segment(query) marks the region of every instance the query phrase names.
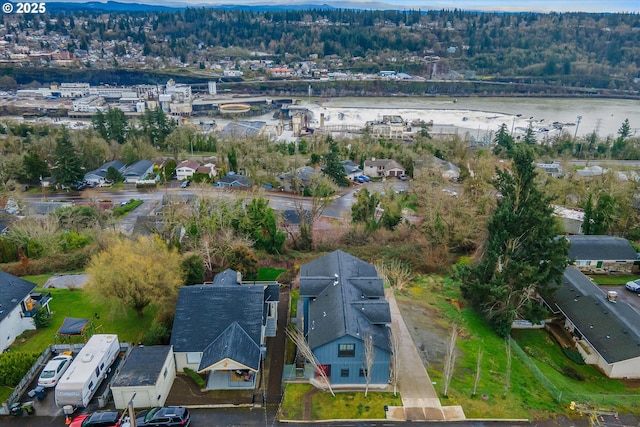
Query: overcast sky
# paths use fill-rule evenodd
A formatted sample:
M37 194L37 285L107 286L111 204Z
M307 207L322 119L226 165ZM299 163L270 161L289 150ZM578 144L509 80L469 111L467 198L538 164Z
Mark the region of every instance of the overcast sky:
M640 0L498 0L347 0L212 0L115 0L122 2L151 4L158 5L194 5L209 6L235 4L245 5L301 4L318 6L325 4L337 7L350 8L362 3L362 8L386 8L390 6L394 8L419 8L424 10L433 9L450 9L457 8L467 10L502 11L532 11L549 12L553 11L560 12L578 11L593 12L640 12ZM85 2L89 0L66 0ZM96 0L104 2L107 0Z

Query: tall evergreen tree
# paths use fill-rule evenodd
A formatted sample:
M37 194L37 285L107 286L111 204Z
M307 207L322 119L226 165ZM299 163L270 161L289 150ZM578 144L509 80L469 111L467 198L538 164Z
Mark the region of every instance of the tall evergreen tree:
M77 181L81 179L83 175L79 157L71 141L68 129L63 126L60 136L57 139L54 154L54 161L53 174L58 184L69 186L74 185Z
M501 196L497 203L496 209L488 223L488 235L483 256L475 265L458 267L454 276L460 281L463 294L487 319L499 335L508 336L512 322L519 317L536 322L542 319L543 309L535 299L538 294L547 295L552 292L559 282L568 261L568 240L558 237L550 206L551 198L546 197L537 187L533 153L530 147L518 144L510 151L513 164L512 170L496 170L497 177L494 184Z
M340 162L338 145L334 140L329 140L330 146L329 152L324 155L325 168L323 170L324 174L331 178L338 186L347 186L349 183L345 175L344 168Z

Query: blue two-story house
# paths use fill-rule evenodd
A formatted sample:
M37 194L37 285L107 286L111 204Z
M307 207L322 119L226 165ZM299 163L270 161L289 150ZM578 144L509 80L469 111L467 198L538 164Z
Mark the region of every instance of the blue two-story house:
M303 330L309 344L322 370L326 373L332 385L366 385L365 337L371 336L373 345L373 359L370 384L389 384L391 352L390 333L391 316L388 302L384 298L383 282L378 276L374 266L342 251L338 250L301 266L300 273L300 297L303 301Z

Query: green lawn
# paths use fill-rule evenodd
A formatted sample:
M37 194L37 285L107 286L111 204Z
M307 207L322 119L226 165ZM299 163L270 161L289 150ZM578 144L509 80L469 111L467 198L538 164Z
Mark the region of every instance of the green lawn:
M46 282L52 275L53 274L39 274L41 275L23 276L22 279L35 283L39 286L43 286Z
M135 311L130 309L118 313L112 312L107 301L98 303L91 301L86 293L80 290L57 289L49 288L44 290L50 292L53 298L49 305L53 313L52 323L48 327L34 331L29 331L17 338L11 349L15 351L30 351L41 352L48 346L55 343L55 334L63 322L65 317L87 318L91 319L95 329L95 333L114 333L118 335L120 341L137 343L151 324L157 310L155 307L147 307L144 311L144 317L138 318ZM96 312L100 318L95 318ZM82 342L78 340L74 342Z
M258 276L257 281L275 281L282 273L287 271L283 269L269 268L263 267L258 269Z
M544 330L524 331L514 331L513 338L555 387L562 392L561 396L551 394L523 361L513 351L511 370L506 393L507 369L506 342L494 333L476 312L465 305L458 285L450 279L433 276L423 276L403 294L398 294L397 300L408 299L426 311L435 313L434 325L449 331L453 323L457 324L458 332L457 348L459 352L455 364L454 374L449 387L448 399L442 396L443 384L443 363L433 363L427 368L444 405L461 405L469 418L542 418L569 411L568 406L572 400L618 408L627 412L640 413L640 389L626 388L622 381L608 379L593 367L575 364L564 355L559 347ZM472 396L479 348L483 351L477 395Z
M632 275L592 275L588 277L590 277L592 281L599 285L623 285L630 281L636 280L640 277Z
M0 386L0 402L5 402L13 392L14 390L13 388L5 386Z
M352 419L385 419L384 406L402 406L400 395L395 396L391 393L369 392L365 399L363 392L337 392L335 397L328 392L319 391L312 395L311 406L311 420ZM280 418L287 420L302 420L304 416L304 395L314 388L311 384L295 384L287 384L285 390L285 397L282 405Z

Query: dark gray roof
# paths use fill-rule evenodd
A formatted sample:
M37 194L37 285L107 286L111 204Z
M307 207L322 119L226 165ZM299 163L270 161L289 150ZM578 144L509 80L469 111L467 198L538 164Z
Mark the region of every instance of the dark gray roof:
M359 165L354 162L350 160L346 160L339 162L342 164L344 171L345 175L347 175L355 173L361 173L362 171L359 166Z
M214 278L213 285L220 286L237 285L241 285L241 276L239 281L238 278L238 272L231 269L227 269L217 274Z
M283 173L278 176L278 180L285 181L290 180L293 176L302 181L310 181L313 175L320 174L320 171L310 166L303 166L292 171Z
M233 322L205 349L198 370L201 371L205 370L215 363L227 358L242 364L256 371L259 369L261 354L259 346L237 322Z
M130 165L124 170L123 174L126 178L126 176L132 176L130 177L140 176L144 175L149 169L153 167L154 162L147 160L141 160Z
M619 301L615 303L607 301L605 293L588 278L573 267L568 267L565 271L562 285L555 295L551 302L567 316L584 337L609 364L634 358L640 357L640 314L627 304Z
M280 289L278 284L270 284L272 285L267 285L265 292L265 299L264 297L265 302L279 301L279 299Z
M221 184L231 185L235 182L242 186L247 186L247 187L252 185L252 180L246 176L237 174L227 174L219 179L218 182Z
M261 337L261 330L264 299L264 285L238 285L236 280L226 280L229 283L218 283L214 285L200 285L188 286L180 288L172 332L171 341L175 352L202 352L222 334L232 323L237 322L253 341L259 345ZM229 279L230 275L223 271L223 276ZM232 277L235 279L235 271Z
M231 122L225 126L223 130L219 133L219 137L223 139L226 138L245 138L258 136L262 131L266 125L266 122L260 121L239 121L235 122Z
M106 175L109 167L113 167L120 172L125 171L126 165L121 161L117 160L113 160L104 164L97 169L89 172L84 176L93 175L104 178Z
M159 377L162 373L162 370L172 347L166 346L138 346L134 347L125 361L114 381L111 387L127 387L155 385Z
M621 261L637 259L637 254L635 250L628 240L618 237L603 235L571 235L566 237L570 242L570 246L568 255L569 259L586 260L616 260Z
M23 300L24 300L37 285L31 282L25 280L18 277L2 271L0 271L0 322Z
M314 349L346 335L361 339L367 333L372 334L374 346L389 350L388 324L391 320L388 302L383 299L383 288L374 266L342 251L338 250L301 266L300 273L300 297L310 297L308 319L306 320L308 327L308 340L310 347Z

